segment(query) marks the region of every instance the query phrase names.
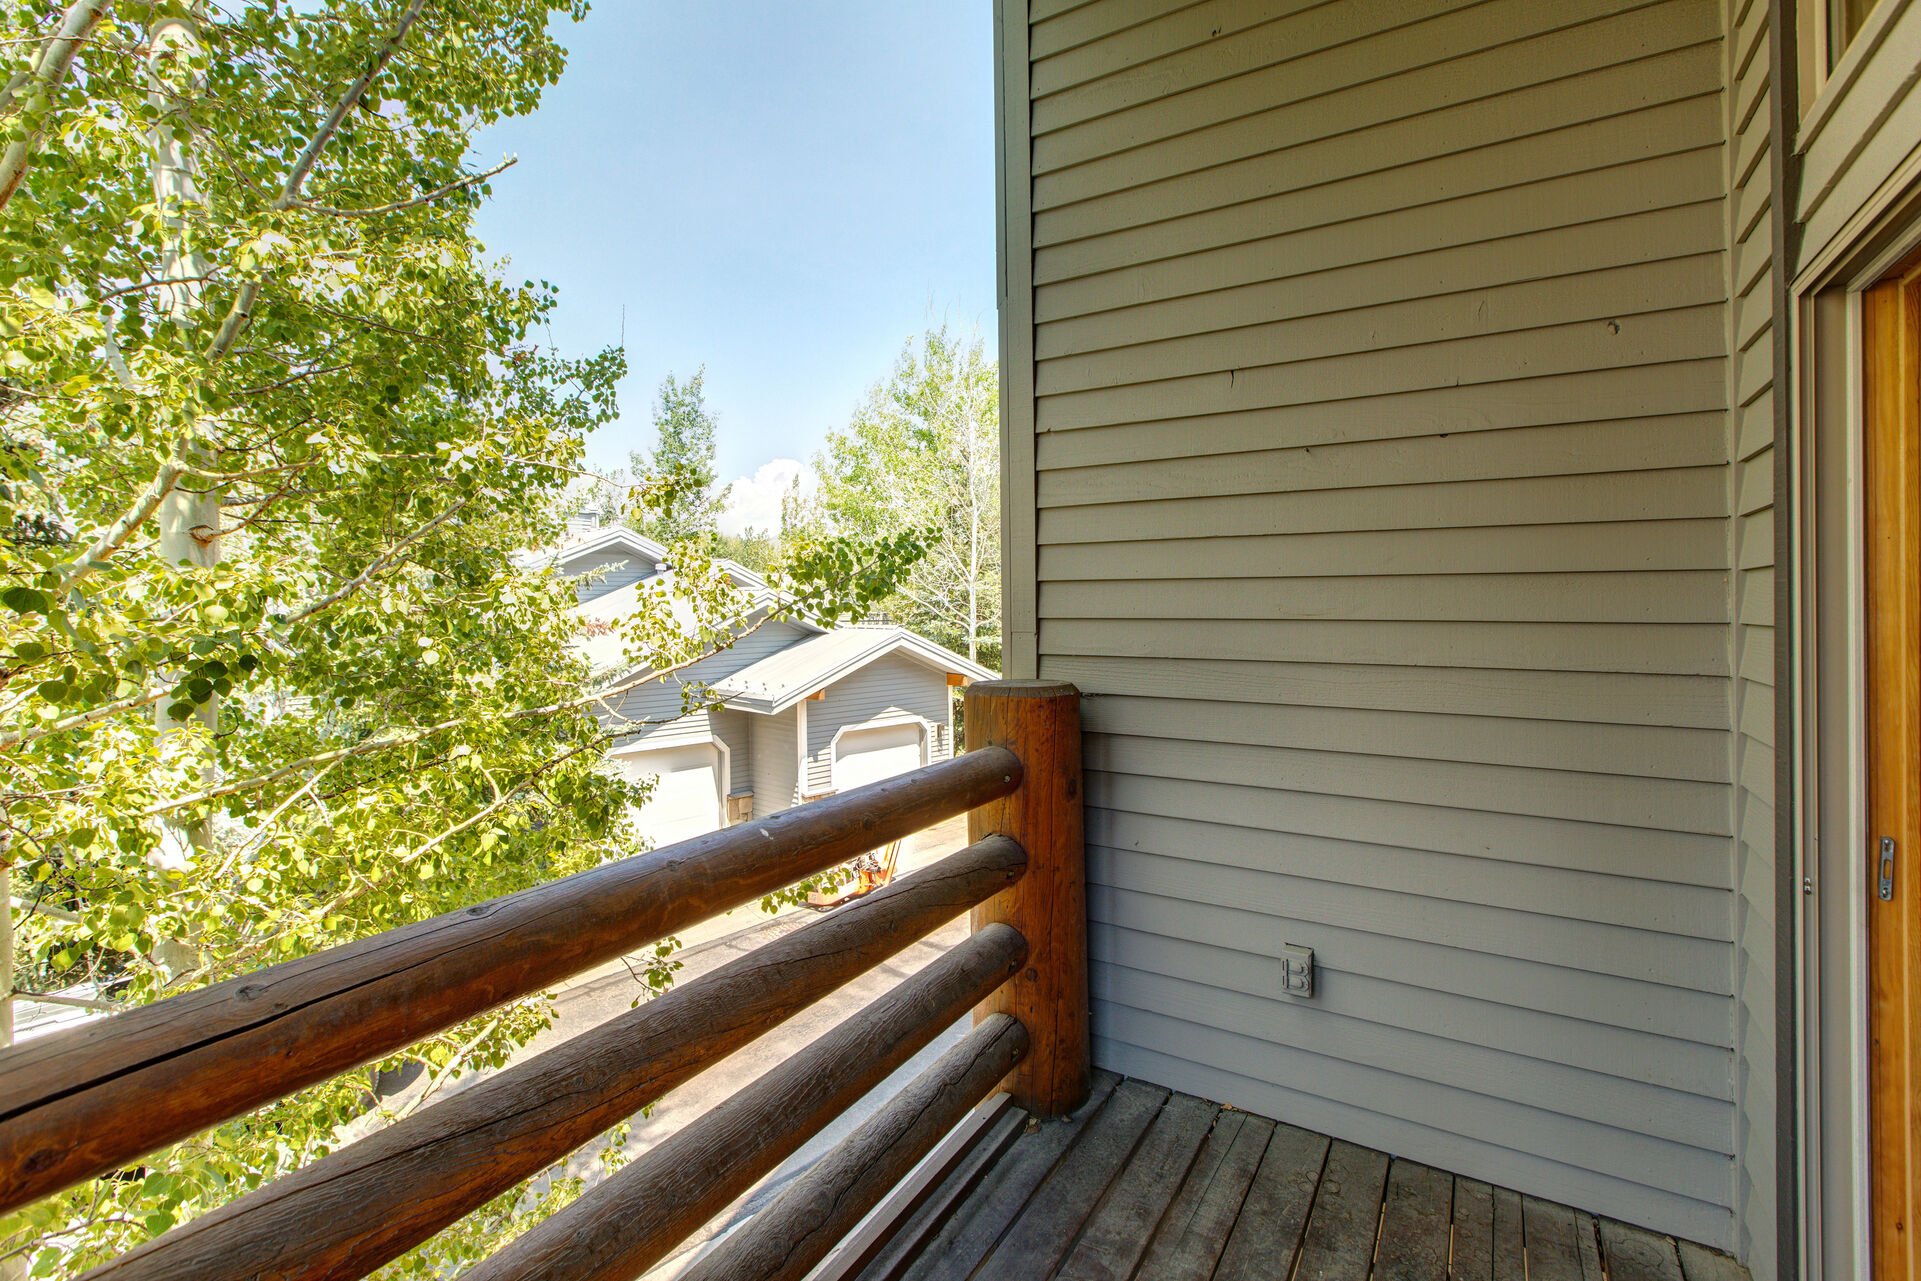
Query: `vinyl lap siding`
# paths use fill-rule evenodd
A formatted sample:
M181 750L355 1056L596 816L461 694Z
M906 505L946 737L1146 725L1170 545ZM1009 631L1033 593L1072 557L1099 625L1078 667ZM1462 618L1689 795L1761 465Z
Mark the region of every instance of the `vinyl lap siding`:
M754 761L752 749L753 723L763 718L754 714L726 709L722 709L708 714L714 737L728 748L729 758L728 795L748 794L754 792Z
M699 694L690 694L687 687L721 679L802 639L807 633L784 623L767 623L728 649L714 654L664 680L645 683L626 694L601 720L610 729L624 734L626 743L665 746L708 741L714 736L707 711L703 706L685 713L686 700Z
M926 746L929 763L946 759L951 753L951 699L943 673L896 654L885 656L826 688L824 699L808 704L807 795L831 792L834 735L845 728L917 718L930 724L933 732Z
M658 568L653 563L617 549L585 556L568 564L567 572L581 580L576 587L579 602L585 603L652 576Z
M1029 20L1037 671L1086 690L1090 904L1097 1059L1104 1064L1433 1163L1722 1246L1735 1245L1735 832L1730 713L1745 655L1729 653L1730 605L1763 581L1731 582L1726 48L1720 8L1691 0L1445 3L1010 3L1007 21ZM1279 998L1282 941L1314 946L1323 976L1314 1001Z
M753 812L756 817L765 817L790 807L799 801L796 712L790 708L787 712L758 717L752 738L753 775L755 780Z
M1729 309L1729 425L1732 587L1733 749L1735 856L1735 940L1736 1156L1733 1193L1739 1253L1749 1260L1757 1281L1774 1281L1780 1158L1777 1143L1777 889L1779 869L1775 843L1774 462L1773 314L1776 280L1772 253L1769 49L1766 0L1735 0L1727 45Z

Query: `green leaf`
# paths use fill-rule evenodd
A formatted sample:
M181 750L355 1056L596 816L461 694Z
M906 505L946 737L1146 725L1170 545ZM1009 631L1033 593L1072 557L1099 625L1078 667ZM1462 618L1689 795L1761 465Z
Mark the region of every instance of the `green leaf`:
M50 613L50 603L47 596L39 590L19 585L14 585L0 591L0 601L17 613L22 614L33 613L46 614Z

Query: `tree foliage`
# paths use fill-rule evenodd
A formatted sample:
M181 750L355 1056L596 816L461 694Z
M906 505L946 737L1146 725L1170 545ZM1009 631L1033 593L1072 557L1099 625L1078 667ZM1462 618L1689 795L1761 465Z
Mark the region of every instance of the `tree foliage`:
M979 339L959 340L943 326L906 343L890 376L872 388L844 431L830 433L825 450L815 460L821 486L812 511L812 525L863 538L891 537L913 530L926 542L926 553L887 600L887 609L908 626L996 669L1000 663L1001 566L999 504L998 372Z
M730 487L717 485L716 452L717 421L704 402L704 366L683 382L670 373L659 386L652 417L658 441L651 455L635 454L630 462L636 474L649 478L651 502L644 511L643 532L670 546L681 542L710 540L714 535L718 516L725 508Z
M0 854L0 878L32 905L19 915L20 987L39 991L81 985L116 1004L133 1005L580 869L643 845L629 815L642 794L599 763L615 728L596 718L568 582L526 570L510 553L553 540L558 502L591 430L613 417L622 352L566 357L534 342L556 300L545 284L509 282L486 260L472 221L494 173L471 162L473 131L534 107L565 63L555 33L586 10L578 0L353 0L123 3L2 0L0 123ZM0 1252L63 1273L106 1257L324 1152L393 1107L347 1076L155 1155L138 1172L71 1190L0 1224ZM781 608L831 617L882 595L916 544L831 538L788 559ZM508 1006L405 1051L438 1082L505 1061L550 1015L538 998ZM716 575L689 567L689 599L658 606L697 627L636 619L627 638L636 664L671 668L746 608ZM534 1199L510 1197L392 1268L426 1276L474 1254L571 1188L562 1180ZM698 376L668 403L700 405Z

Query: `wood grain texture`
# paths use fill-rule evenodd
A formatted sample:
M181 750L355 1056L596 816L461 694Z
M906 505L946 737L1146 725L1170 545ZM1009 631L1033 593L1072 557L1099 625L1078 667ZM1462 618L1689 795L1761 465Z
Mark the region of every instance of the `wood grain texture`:
M994 747L1011 750L1023 768L1019 788L974 808L969 816L970 840L1003 832L1029 852L1029 871L1017 884L974 909L973 928L1007 922L1030 941L1029 965L984 1002L977 1017L1003 1011L1019 1019L1034 1039L1029 1055L1015 1071L1007 1087L1021 1106L1041 1117L1063 1116L1087 1097L1090 1065L1088 1030L1087 946L1080 694L1071 684L1047 681L993 681L972 684L965 699L968 755Z
M1584 1269L1584 1256L1575 1212L1566 1206L1532 1197L1523 1197L1524 1230L1530 1280L1535 1281L1589 1281ZM1597 1271L1591 1281L1602 1281ZM1592 1226L1588 1225L1591 1238Z
M1326 1165L1329 1144L1326 1138L1289 1125L1275 1125L1226 1244L1215 1276L1220 1281L1252 1281L1274 1275L1287 1275L1300 1250L1303 1232Z
M997 1084L1027 1050L1028 1034L1012 1016L995 1015L980 1024L738 1230L681 1274L681 1281L801 1281L830 1250Z
M1331 1144L1302 1242L1300 1259L1295 1275L1301 1281L1343 1281L1366 1276L1374 1251L1389 1159L1385 1154L1337 1139Z
M179 1228L90 1274L100 1278L349 1278L363 1275L530 1176L706 1067L958 914L1020 873L1025 858L1010 841L998 839L971 847L651 1001ZM369 1204L384 1207L378 1217L365 1214Z
M1415 1162L1397 1159L1390 1168L1380 1227L1380 1240L1372 1276L1379 1281L1446 1281L1450 1251L1453 1179L1449 1174Z
M999 924L979 931L937 960L582 1196L464 1274L468 1281L629 1281L657 1263L691 1232L741 1194L958 1018L1024 961L1027 947L1015 929Z
M1084 1226L1073 1248L1057 1272L1058 1281L1126 1281L1135 1274L1155 1227L1166 1213L1220 1113L1218 1106L1188 1094L1170 1097Z
M1156 1227L1140 1265L1139 1276L1160 1281L1212 1281L1222 1253L1275 1128L1273 1122L1238 1111L1222 1111L1170 1206Z
M898 1277L899 1271L956 1212L1025 1130L1029 1119L1004 1092L984 1104L979 1116L992 1118L969 1134L973 1120L957 1129L872 1218L847 1239L821 1265L813 1281L846 1281L857 1276L872 1279ZM949 1144L960 1145L949 1160L943 1154ZM897 1198L902 1200L899 1214L889 1214Z
M898 1272L869 1269L862 1281L876 1281L879 1276L903 1275L913 1281L966 1281L1040 1186L1086 1129L1103 1113L1120 1081L1111 1073L1095 1072L1087 1100L1071 1115L1053 1123L1030 1118L1029 1130L938 1233Z
M1921 1203L1921 895L1921 642L1921 402L1921 265L1911 264L1862 298L1866 499L1868 806L1869 810L1868 981L1869 1170L1872 1268L1877 1281L1914 1281L1921 1276L1921 1235L1914 1220ZM1896 841L1893 897L1883 902L1873 891L1877 843L1885 837Z
M1448 1281L1493 1281L1493 1190L1487 1183L1458 1177L1455 1182L1452 1216L1452 1248L1449 1263Z
M1677 1250L1685 1281L1749 1281L1749 1273L1741 1264L1729 1256L1692 1242L1677 1241Z
M9 1085L0 1110L0 1212L120 1166L154 1149L407 1045L501 1003L529 993L998 796L1019 785L1019 761L1003 751L944 762L773 817L736 826L26 1043L0 1054L0 1075Z
M1683 1281L1674 1240L1634 1226L1603 1218L1599 1224L1603 1256L1610 1281Z
M1519 1194L1507 1188L1494 1188L1493 1194L1493 1275L1496 1281L1526 1281L1526 1261L1522 1202Z
M1099 1115L1090 1121L1066 1156L1046 1177L978 1268L981 1277L1051 1277L1095 1209L1103 1201L1170 1095L1164 1088L1135 1080L1121 1082Z

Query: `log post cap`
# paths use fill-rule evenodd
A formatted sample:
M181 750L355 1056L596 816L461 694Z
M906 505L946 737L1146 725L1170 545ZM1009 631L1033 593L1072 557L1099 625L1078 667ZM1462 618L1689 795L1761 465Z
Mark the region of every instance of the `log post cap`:
M1081 692L1071 682L1033 679L1005 679L1007 680L975 681L966 688L970 697L1028 698L1033 699L1056 698L1078 698Z

